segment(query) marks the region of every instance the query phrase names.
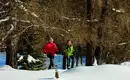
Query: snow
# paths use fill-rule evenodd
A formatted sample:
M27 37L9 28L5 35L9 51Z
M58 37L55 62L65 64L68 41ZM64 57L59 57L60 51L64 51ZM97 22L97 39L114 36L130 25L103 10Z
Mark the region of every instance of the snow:
M63 36L65 35L61 34L59 35Z
M35 62L40 61L35 59L31 56L29 55L28 54L28 59L27 59L29 63L31 62Z
M29 10L27 9L22 5L18 6L20 7L20 9L24 10L26 12Z
M8 6L10 3L11 2L8 2L4 5Z
M60 78L58 79L55 78L55 71L54 69L48 70L32 71L24 70L20 70L14 69L11 67L7 65L5 65L1 67L0 68L0 76L1 80L130 80L129 78L130 72L130 62L128 61L129 62L124 62L119 65L115 65L109 64L99 65L99 67L96 63L96 59L95 61L94 66L81 66L73 68L74 69L64 70L58 69L59 74ZM61 65L63 64L58 64L58 62L61 63L63 62L61 61L63 56L59 55L56 55L55 60L57 65ZM36 60L29 55L28 58L31 62L31 60Z
M3 21L4 22L9 20L9 17L7 17L5 18L0 20L0 25Z
M58 70L59 72L60 78L58 79L55 78L55 71L54 69L50 70L38 71L33 71L21 70L13 69L9 66L5 66L1 68L0 69L0 76L1 80L129 80L130 68L130 67L117 65L109 65L111 64L107 65L93 66L86 67L84 66L82 66L75 68L67 70Z
M23 59L23 55L22 57L21 55L18 61L21 61Z
M125 42L123 43L118 44L121 46L122 45L128 44Z
M0 67L0 71L9 71L16 70L11 67L7 65L3 65L5 66Z
M91 19L93 20L87 20L87 22L98 22L100 20L96 19Z
M61 80L129 80L130 68L130 67L115 65L103 65L99 66L85 67L80 67L76 68L66 71L65 72L61 74Z
M21 22L30 23L30 21L26 20L20 20Z
M7 12L5 11L1 11L0 14Z
M124 62L119 65L126 66L130 67L130 62Z
M30 14L36 17L38 17L38 15L37 15L33 12Z
M76 20L81 21L81 19L73 17L71 18L65 16L61 16L62 19L72 20L75 21Z
M0 67L0 76L1 80L39 80L41 78L54 78L55 74L55 70L51 70L37 71L31 71L21 70L13 69L9 66L4 66L3 68L2 66L2 70ZM65 70L59 70L59 73L63 72ZM4 67L4 71L3 69Z
M118 9L112 8L112 10L118 13L124 13L127 12L123 9Z

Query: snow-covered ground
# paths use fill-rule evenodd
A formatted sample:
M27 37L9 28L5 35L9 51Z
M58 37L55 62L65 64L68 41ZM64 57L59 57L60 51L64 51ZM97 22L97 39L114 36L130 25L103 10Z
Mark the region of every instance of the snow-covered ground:
M55 70L51 70L37 71L33 71L21 70L17 70L12 68L8 66L2 66L4 67L0 67L0 80L39 80L41 78L54 78L55 72ZM63 72L63 70L59 70L59 73Z
M99 66L95 66L87 67L83 66L71 69L64 71L66 70L58 70L59 72L60 78L58 79L55 78L55 70L50 70L38 71L34 71L18 70L14 69L8 66L4 66L0 68L0 80L130 80L130 76L129 78L130 72L130 67L118 65L103 65Z
M120 65L111 65L113 64L104 65L96 66L98 65L92 66L82 66L76 67L72 69L66 70L58 69L58 70L60 77L61 78L57 79L55 77L55 71L54 69L50 70L33 71L21 70L14 69L9 66L5 65L1 66L0 69L0 80L130 80L130 62L125 62ZM61 68L62 62L62 56L56 56L55 59L55 64L60 65ZM4 56L2 55L0 55L0 56ZM0 57L0 58L4 58L2 57Z

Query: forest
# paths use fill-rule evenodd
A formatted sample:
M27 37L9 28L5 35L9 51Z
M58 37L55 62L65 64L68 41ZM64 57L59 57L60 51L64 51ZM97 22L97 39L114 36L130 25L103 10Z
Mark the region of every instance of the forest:
M59 49L65 44L68 39L72 40L75 48L79 44L83 46L86 46L87 42L91 40L93 45L94 49L98 46L99 46L101 50L100 54L101 58L101 63L112 64L118 64L122 62L130 60L130 1L128 0L0 0L0 50L6 52L6 64L12 66L13 68L17 68L17 55L18 53L23 54L29 54L35 57L37 55L41 54L41 49L46 42L48 36L52 36ZM84 54L85 56L85 51Z

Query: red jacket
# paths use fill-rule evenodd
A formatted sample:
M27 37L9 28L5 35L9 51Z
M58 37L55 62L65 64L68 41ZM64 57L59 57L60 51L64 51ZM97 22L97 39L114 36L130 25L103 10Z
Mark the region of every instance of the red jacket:
M53 54L57 51L58 53L58 49L55 43L51 42L53 43L49 42L45 44L42 50L42 52L46 53L46 55L51 54L53 56L55 55Z

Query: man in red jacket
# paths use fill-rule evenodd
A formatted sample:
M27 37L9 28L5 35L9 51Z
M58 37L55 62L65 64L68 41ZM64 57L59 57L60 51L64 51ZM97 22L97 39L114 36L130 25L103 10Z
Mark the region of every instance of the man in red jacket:
M49 38L49 40L44 46L42 52L46 54L49 59L50 57L50 64L48 69L52 69L50 68L54 66L53 60L54 62L54 58L55 52L58 52L58 49L56 45L53 41L53 38Z

